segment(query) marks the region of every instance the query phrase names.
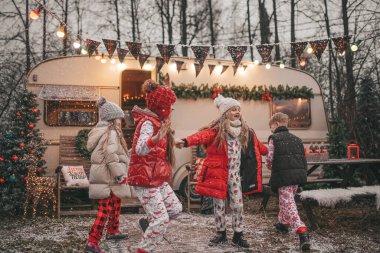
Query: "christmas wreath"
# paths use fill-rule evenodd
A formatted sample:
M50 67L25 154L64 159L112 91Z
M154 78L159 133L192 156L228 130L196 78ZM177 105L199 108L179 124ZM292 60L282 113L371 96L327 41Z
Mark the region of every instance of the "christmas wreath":
M79 131L76 137L75 144L76 148L81 155L87 159L90 160L91 154L87 149L86 147L88 138L88 133L91 131L88 129L83 129Z

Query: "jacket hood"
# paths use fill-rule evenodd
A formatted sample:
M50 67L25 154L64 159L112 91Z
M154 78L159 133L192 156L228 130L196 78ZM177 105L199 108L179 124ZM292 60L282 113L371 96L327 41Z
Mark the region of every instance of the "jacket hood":
M87 148L88 151L91 152L95 149L99 142L101 138L107 131L110 124L109 122L104 121L100 121L89 133L88 135Z
M134 120L135 125L139 125L138 124L143 118L147 117L151 117L155 118L159 123L160 121L159 116L147 108L145 109L143 109L137 106L134 106L132 110L132 113Z

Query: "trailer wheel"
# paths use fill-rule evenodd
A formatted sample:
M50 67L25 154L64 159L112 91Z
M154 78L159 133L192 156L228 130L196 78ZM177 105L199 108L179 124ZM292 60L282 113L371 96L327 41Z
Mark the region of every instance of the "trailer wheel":
M179 188L179 193L184 197L187 199L189 195L188 193L187 180L187 175L182 181ZM196 202L201 200L201 195L197 194L195 191L195 185L192 185L190 189L190 197L191 201L195 201Z

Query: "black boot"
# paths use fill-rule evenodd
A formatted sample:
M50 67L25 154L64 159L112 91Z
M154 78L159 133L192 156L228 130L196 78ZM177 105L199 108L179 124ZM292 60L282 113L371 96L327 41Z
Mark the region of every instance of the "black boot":
M143 218L139 219L139 226L143 233L145 233L146 229L149 227L149 223L147 219L146 218Z
M245 248L249 248L250 246L248 242L244 239L243 238L243 232L234 232L233 239L232 241L233 245L234 245Z
M300 243L300 247L301 251L303 251L310 250L311 242L310 244L309 234L306 232L304 232L299 234Z
M209 246L214 246L218 244L227 242L226 231L218 231L215 237L209 241Z
M289 225L288 225L281 223L277 223L275 224L274 225L274 226L278 232L282 233L283 234L287 234L289 231Z

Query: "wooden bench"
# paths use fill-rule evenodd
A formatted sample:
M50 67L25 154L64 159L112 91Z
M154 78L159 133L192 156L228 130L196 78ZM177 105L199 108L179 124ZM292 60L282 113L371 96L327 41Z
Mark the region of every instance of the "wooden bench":
M75 146L75 136L60 136L59 155L59 165L56 170L57 178L57 216L59 219L61 215L96 215L98 202L95 200L89 200L88 203L75 204L71 203L62 203L62 198L61 193L64 192L68 193L80 190L85 190L88 192L88 186L67 186L61 171L62 166L83 166L86 173L88 179L89 177L89 172L91 164L89 160L82 156L77 150ZM133 198L122 199L122 209L131 209L138 212L141 205L138 199L133 196Z

